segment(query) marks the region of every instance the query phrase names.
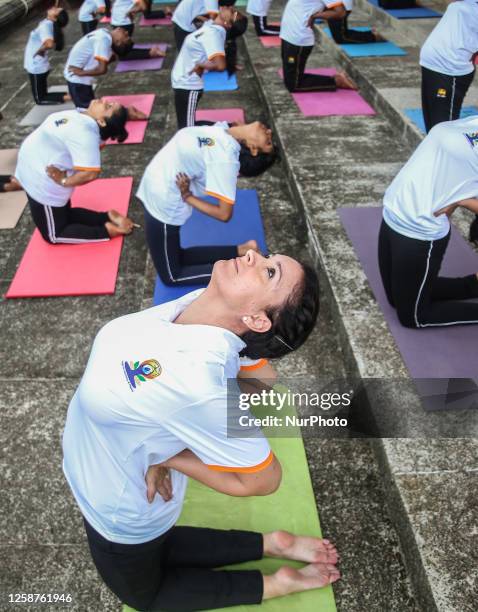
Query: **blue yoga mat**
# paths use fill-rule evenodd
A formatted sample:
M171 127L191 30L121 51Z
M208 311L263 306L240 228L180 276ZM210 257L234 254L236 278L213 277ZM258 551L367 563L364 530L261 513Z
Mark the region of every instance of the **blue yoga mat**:
M422 110L420 109L405 109L405 113L412 122L420 129L422 133L426 133L425 127ZM470 106L468 107L462 107L460 115L460 118L464 118L476 115L478 114L478 108L474 106Z
M229 91L238 89L238 84L237 79L235 74L229 77L227 71L223 71L221 72L209 72L204 74L204 91Z
M369 43L345 43L339 45L349 57L360 57L383 56L402 56L408 53L390 41L383 41L385 42ZM357 27L352 28L359 31L370 31L370 27ZM323 31L329 38L333 38L329 28L324 28Z
M190 218L181 229L181 245L185 247L215 245L236 245L251 239L255 239L263 253L267 253L267 249L258 196L256 190L238 190L232 218L229 222L223 223L195 210ZM199 285L183 287L172 287L164 285L157 276L153 300L155 306L175 299L205 285ZM217 201L209 197L205 199L213 203Z
M399 19L406 19L429 18L439 18L443 15L438 12L423 6L418 6L414 8L402 9L384 9L378 5L378 0L369 0L370 3L391 15L392 16Z

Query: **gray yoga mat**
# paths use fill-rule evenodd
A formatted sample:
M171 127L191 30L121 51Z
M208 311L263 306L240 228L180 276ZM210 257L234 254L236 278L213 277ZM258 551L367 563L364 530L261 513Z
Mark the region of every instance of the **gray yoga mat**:
M19 123L20 126L38 126L51 114L65 110L71 110L75 108L74 104L71 102L55 105L34 105L32 108ZM48 88L48 92L59 92L68 93L67 86L63 85L64 86L53 86Z
M426 328L418 330L405 328L399 322L395 310L387 301L379 272L377 251L378 247L378 235L382 217L382 207L372 208L342 208L338 211L345 230L352 243L375 296L412 378L417 379L469 379L462 392L473 392L478 382L478 325L467 325L438 328ZM453 226L452 235L443 263L441 273L445 276L462 276L478 272L478 256ZM424 380L416 382L420 396L442 395L438 388L434 394L430 384ZM444 399L444 406L435 405L434 409L450 407ZM447 381L443 381L444 394L449 387Z

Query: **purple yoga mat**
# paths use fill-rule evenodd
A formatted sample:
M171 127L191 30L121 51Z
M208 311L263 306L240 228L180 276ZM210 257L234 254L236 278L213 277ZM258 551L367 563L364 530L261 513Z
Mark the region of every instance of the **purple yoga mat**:
M159 58L154 58L142 60L125 60L119 61L114 72L144 71L147 70L161 70L164 60L163 56ZM151 48L157 46L164 51L167 49L168 45L164 43L154 44L156 43L143 43L141 44L135 44L133 48L138 48L142 49Z
M379 229L382 218L382 207L373 208L339 208L340 218L357 254L375 296L412 378L419 379L445 378L449 379L466 378L478 381L478 367L477 363L478 345L478 325L467 325L438 328L411 329L403 327L399 322L395 310L389 304L385 295L379 271L377 254ZM441 273L445 276L463 276L478 272L478 257L456 229L452 226L452 234L442 266ZM419 386L420 395L428 394L427 390Z
M375 111L360 95L357 91L342 89L335 90L337 91L301 93L292 93L294 100L304 116L327 116L336 115L340 116L351 115L376 115ZM333 76L337 72L335 68L323 68L317 69L311 68L305 70L306 74L319 74L325 76ZM282 69L278 71L282 79L283 74Z

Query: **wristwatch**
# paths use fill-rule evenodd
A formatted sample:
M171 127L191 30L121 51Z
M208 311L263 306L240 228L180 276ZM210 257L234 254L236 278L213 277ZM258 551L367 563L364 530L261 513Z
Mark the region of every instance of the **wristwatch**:
M66 176L62 178L60 182L63 187L67 187L66 186L67 177Z

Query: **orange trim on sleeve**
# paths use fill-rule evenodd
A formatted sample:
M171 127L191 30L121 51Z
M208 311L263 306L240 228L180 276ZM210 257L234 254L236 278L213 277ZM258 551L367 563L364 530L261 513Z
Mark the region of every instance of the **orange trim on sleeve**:
M54 39L52 38L46 38L48 39L44 39L42 42L42 44L46 44L44 43L49 42L51 41L53 43L54 43Z
M343 5L343 2L336 2L332 4L327 4L326 7L328 9L334 8L338 6Z
M234 204L234 201L229 199L222 195L209 191L205 190L205 193L220 200L232 205Z
M268 360L266 359L261 359L261 360L256 363L257 364L248 365L244 365L240 367L241 372L242 371L251 371L259 369L263 367L268 364Z
M264 469L268 467L272 462L274 458L272 451L271 451L267 458L262 462L254 466L248 467L232 467L213 465L207 465L208 468L215 471L228 472L251 473L255 473Z
M94 60L95 59L99 61L109 62L109 59L105 58L101 56L94 56Z
M83 167L73 166L73 169L83 171L95 171L99 172L101 171L101 167L99 168L87 167Z
M208 57L209 62L210 61L215 58L218 57L225 57L225 53L223 52L217 52Z

